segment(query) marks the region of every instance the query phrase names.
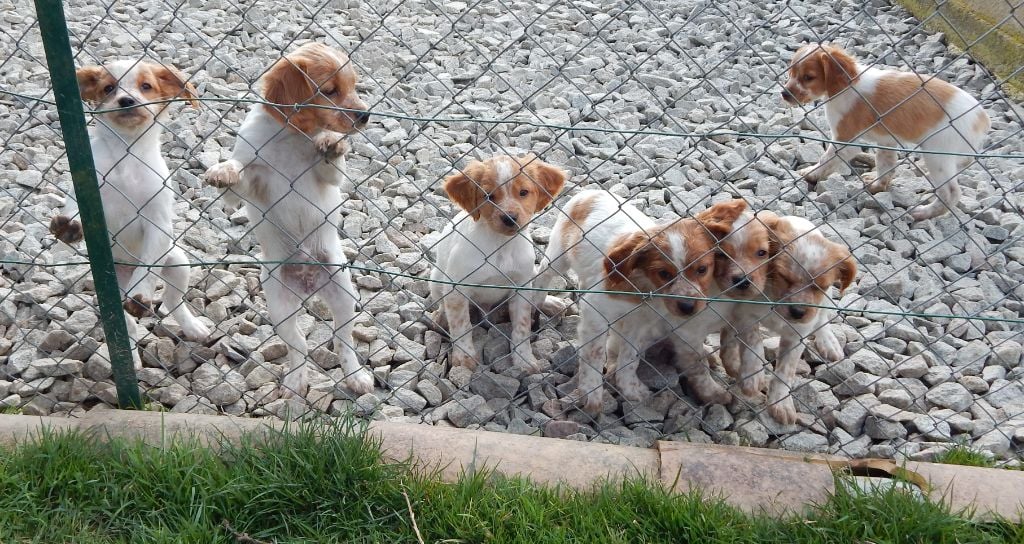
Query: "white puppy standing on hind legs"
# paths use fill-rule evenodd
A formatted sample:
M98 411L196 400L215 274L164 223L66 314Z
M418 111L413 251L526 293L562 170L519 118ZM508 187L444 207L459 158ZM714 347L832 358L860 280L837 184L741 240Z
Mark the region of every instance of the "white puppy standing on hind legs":
M305 299L317 294L330 309L334 319L334 336L348 388L359 395L373 390L373 376L357 361L352 334L358 292L353 287L339 235L340 210L343 200L341 192L347 147L344 136L366 125L370 115L355 91L356 73L345 54L321 44L313 43L302 46L273 65L261 79L263 99L286 108L254 103L238 132L232 158L207 170L206 183L223 189L227 200L241 199L255 228L264 263L261 277L270 317L276 332L288 346L287 367L281 390L282 397L304 397L308 390L307 361L308 346L296 320Z
M979 153L990 124L989 117L976 99L964 91L936 77L863 66L841 48L829 45L808 44L801 47L794 56L789 67L789 78L782 93L783 100L790 105L804 104L825 97L825 111L833 139L842 142L862 140L890 147L915 147L927 153L922 157L928 171L926 177L936 192L932 202L914 207L909 214L918 221L939 216L956 208L962 193L956 178L975 158L958 155ZM826 178L840 166L840 161L851 161L860 151L856 145L838 146L830 143L825 153L817 163L798 172L808 183L813 184ZM878 149L875 154L876 174L865 176L870 193L887 191L897 163L897 151Z
M175 245L173 236L174 192L169 186L170 173L160 151L162 124L169 116L168 103L160 101L182 98L197 106L195 89L176 69L144 61L117 61L104 66L89 66L77 70L77 78L82 98L100 112L89 133L107 226L110 233L114 260L120 263L116 267L119 287L125 297L126 324L131 342L133 360L137 369L142 367L136 346L139 334L136 319L156 313L152 300L153 278L149 273L154 266L165 284L162 302L180 326L185 337L191 340L205 340L211 331L191 313L184 300L189 278L188 260L183 250ZM52 217L50 232L64 243L75 243L83 238L82 226L77 216L77 202L71 198L63 214Z

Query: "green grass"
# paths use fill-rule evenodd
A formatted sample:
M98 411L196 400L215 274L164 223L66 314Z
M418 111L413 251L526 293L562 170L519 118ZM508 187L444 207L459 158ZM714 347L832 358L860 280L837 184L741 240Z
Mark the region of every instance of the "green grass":
M939 463L965 466L986 467L990 468L998 466L996 461L982 453L964 445L958 444L935 456L932 462Z
M124 440L102 443L78 434L46 434L37 441L0 453L0 542L166 543L311 542L416 542L407 496L424 542L565 543L685 542L760 543L968 543L1024 542L1024 529L1009 522L977 523L966 512L952 513L945 505L922 501L896 489L866 493L842 484L830 500L805 516L780 520L746 515L718 501L696 495L672 496L639 480L603 487L587 493L539 487L486 472L465 477L457 484L445 484L404 464L383 464L378 446L367 440L353 423L307 425L285 434L275 434L257 448L252 441L210 449L182 440L160 450ZM238 538L246 532L253 540Z

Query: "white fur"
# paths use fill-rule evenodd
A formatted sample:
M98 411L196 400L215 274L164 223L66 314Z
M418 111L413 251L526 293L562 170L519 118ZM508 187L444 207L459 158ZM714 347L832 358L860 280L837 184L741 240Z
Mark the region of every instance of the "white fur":
M112 252L115 262L136 263L141 266L117 265L118 283L123 295L128 298L140 295L151 302L154 288L152 270L165 281L163 303L180 326L184 335L191 340L204 340L211 331L191 313L184 301L184 295L188 288L189 267L180 266L189 262L185 254L173 241L174 197L169 171L160 150L160 137L169 109L164 109L154 122L131 128L126 128L107 118L107 114L96 115L96 124L89 128L90 139L107 226L112 240ZM118 88L100 109L116 109L118 99L129 95L154 114L158 106L146 106L148 101L136 85L138 63L134 61L117 61L105 67L119 81ZM134 317L126 313L125 317L132 346L132 353L136 368L141 368L141 361L136 348L138 325ZM69 196L64 216L73 220L78 214L78 206L73 194ZM162 266L154 270L150 266Z
M288 366L281 393L285 396L304 396L308 388L306 340L298 328L297 317L304 300L316 294L328 305L334 318L335 340L348 388L359 395L373 390L373 377L359 363L355 352L352 331L358 293L353 287L339 235L340 208L343 201L340 189L345 163L343 155L326 158L322 149L338 149L343 135L324 130L312 138L283 126L262 104L254 104L239 129L231 160L214 165L207 171L207 182L225 189L225 196L243 201L261 248L264 264L261 276L271 320L277 333L288 346ZM278 261L329 263L320 266L280 265ZM300 279L301 274L309 274L307 282Z
M675 303L667 298L648 299L638 304L631 300L599 293L584 293L579 300L581 319L578 328L579 353L578 388L565 401L580 405L591 414L600 409L603 397L601 382L606 363L615 361L616 383L623 397L636 402L650 393L636 376L638 361L647 348L663 338L669 337L675 346L679 365L693 387L719 402L727 402L729 394L711 378L702 350L705 336L721 324L722 316L727 315L729 303L710 303L706 309L687 319L682 319L667 311L666 304ZM652 219L617 197L605 191L589 190L578 194L567 203L553 228L538 283L547 287L555 273L566 275L570 270L576 274L580 290L607 290L604 262L618 240L641 230L650 232L657 226ZM685 241L673 233L669 237L672 254L667 256L681 271L688 260ZM577 226L570 217L574 206L583 201L592 201L591 213ZM576 247L565 247L566 231L579 228L584 234Z

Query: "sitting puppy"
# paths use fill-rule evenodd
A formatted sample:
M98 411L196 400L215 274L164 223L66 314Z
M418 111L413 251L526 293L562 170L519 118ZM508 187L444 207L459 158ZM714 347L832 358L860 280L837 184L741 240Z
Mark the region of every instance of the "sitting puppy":
M891 147L919 146L922 150L937 152L975 153L981 150L985 135L990 126L989 117L976 99L964 91L936 77L926 77L916 74L863 66L839 47L811 44L800 47L789 66L789 77L781 96L790 105L804 104L823 97L827 98L825 110L834 140L852 142L859 139ZM923 158L928 170L927 178L936 191L936 198L929 204L916 206L909 212L915 220L923 220L941 215L956 208L961 193L956 177L973 159L967 157L928 153ZM859 153L856 145L840 146L830 144L818 163L799 172L808 183L816 183L834 172L843 160L848 162ZM864 176L871 193L887 190L897 163L897 151L878 149L875 154L876 174Z
M191 313L184 300L189 278L188 260L184 252L175 245L173 236L174 192L169 186L170 173L159 148L163 124L169 117L169 103L152 103L177 98L185 98L198 108L195 89L176 69L148 62L118 61L105 65L80 68L76 73L82 98L100 113L89 132L105 217L112 240L113 258L120 263L137 263L116 265L119 287L125 295L126 320L136 369L141 368L141 361L137 352L138 326L134 318L149 315L155 311L152 302L153 283L149 267L159 266L158 273L166 284L162 301L189 340L204 340L211 331ZM50 230L57 238L68 244L80 241L84 235L73 195L64 213L51 218Z
M566 274L571 270L577 275L580 289L599 292L586 292L579 299L580 321L578 328L579 360L576 390L559 402L579 406L592 415L599 412L603 401L602 375L607 363L616 360L616 384L623 397L632 401L642 400L649 392L635 375L639 354L662 338L671 338L677 354L703 347L703 339L718 323L723 311L701 299L720 294L714 281L715 247L718 240L725 237L745 207L742 201L720 204L704 223L692 218L657 223L634 207L606 191L588 190L575 195L565 206L553 229L545 256L546 267L539 284L549 286L554 273ZM690 385L703 402L726 403L732 396L711 377L702 356L686 356L676 358ZM647 299L646 293L686 296Z
M447 178L443 186L450 199L462 209L445 229L437 246L435 266L431 274L431 291L433 300L439 303L453 343L452 365L475 369L479 360L472 339L470 304L486 308L511 296L508 308L512 322L511 345L516 364L529 373L541 371L533 355L530 339L534 305L544 298L533 293L450 285L445 282L531 287L534 276L535 248L526 227L560 192L567 178L565 171L541 161L531 154L523 157L497 156L484 161L474 161L460 173Z
M336 349L340 350L347 388L360 395L373 390L373 376L357 362L352 333L358 293L353 287L339 235L339 221L342 198L340 188L345 165L346 135L367 124L369 113L355 91L356 73L345 54L318 43L306 44L274 64L261 78L263 98L277 106L254 104L239 130L231 159L213 166L206 173L206 183L224 189L227 196L242 199L262 250L263 268L261 279L274 329L288 346L287 369L281 396L304 396L308 390L307 361L308 345L297 324L298 313L305 299L317 294L329 307L334 318ZM300 105L322 106L304 108Z
M765 294L769 300L787 304L776 306L751 305L735 315L733 334L723 334L721 340L723 365L730 374L740 379L744 392L748 393L758 386L749 382L758 376L752 369L759 369L763 365L764 357L760 325L781 336L775 371L772 377L767 401L769 414L781 424L796 423L797 414L790 390L799 361L805 349L804 342L814 335L816 349L827 361L839 361L843 356L842 347L828 324L835 315L834 311L819 306L836 306L827 293L834 286L842 292L855 280L857 270L855 262L846 246L828 240L806 219L793 216L778 217L769 213L758 214L771 233L772 254ZM734 373L737 368L743 369L740 377ZM747 347L741 353L739 342Z

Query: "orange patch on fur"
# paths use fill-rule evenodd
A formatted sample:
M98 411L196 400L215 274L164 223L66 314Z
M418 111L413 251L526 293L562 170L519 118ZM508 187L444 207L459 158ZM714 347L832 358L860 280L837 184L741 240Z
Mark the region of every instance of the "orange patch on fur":
M859 97L838 123L835 138L844 141L851 141L862 134L883 138L893 136L903 142L916 142L921 140L945 118L945 108L957 92L956 87L937 78L924 79L918 74L890 72L879 80L876 89L872 94Z

